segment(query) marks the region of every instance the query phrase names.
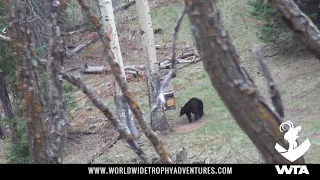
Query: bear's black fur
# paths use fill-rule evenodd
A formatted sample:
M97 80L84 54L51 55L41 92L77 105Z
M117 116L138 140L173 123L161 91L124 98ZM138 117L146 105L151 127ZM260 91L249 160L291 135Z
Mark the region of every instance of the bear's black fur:
M203 115L204 114L203 109L203 104L202 100L199 99L195 97L193 97L182 107L181 108L180 113L180 117L184 115L185 113L188 118L190 124L192 121L191 113L194 114L195 118L195 121L199 120Z

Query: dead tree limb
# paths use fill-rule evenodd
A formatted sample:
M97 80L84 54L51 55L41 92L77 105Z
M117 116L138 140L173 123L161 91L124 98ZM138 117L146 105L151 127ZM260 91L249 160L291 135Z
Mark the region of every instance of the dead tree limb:
M173 163L172 159L170 158L168 153L165 147L163 142L159 140L155 133L146 122L141 112L140 107L135 99L134 95L128 90L127 84L122 76L119 64L115 62L114 57L110 48L111 36L108 32L104 32L104 30L102 27L98 16L93 13L90 7L85 0L78 0L78 1L82 8L86 13L87 17L89 17L92 21L92 25L98 33L102 42L107 60L118 84L125 97L125 98L128 103L130 108L145 134L148 139L153 145L156 151L161 158L164 163Z
M159 101L165 102L165 98L164 96L165 90L169 84L172 79L172 78L176 77L176 73L177 69L175 66L176 62L177 64L176 53L176 41L181 23L187 12L185 6L178 20L174 29L174 33L172 39L172 50L171 65L171 69L164 79L160 87L159 94L159 95L155 104L153 108L152 106L151 112L155 110L159 104L161 102Z
M194 60L193 60L189 63L185 65L178 68L176 69L179 70L189 66L197 63L201 61L201 59L195 59L195 58L194 56Z
M139 70L133 67L128 67L126 68L125 69L125 70L137 72L138 74Z
M189 19L192 26L192 33L195 39L197 48L205 70L209 76L213 86L223 102L237 123L252 141L264 158L266 163L277 164L290 164L292 163L283 157L274 147L277 143L285 147L289 146L284 138L284 134L279 129L282 118L268 107L254 84L241 65L241 61L231 40L228 32L225 28L221 18L219 9L217 5L217 0L189 0L185 2ZM301 157L293 163L303 164L305 158Z
M118 142L119 139L120 141L121 136L118 135L114 138L108 143L104 143L90 158L85 162L88 164L92 164L92 162L103 154L105 150Z
M7 42L10 42L11 40L11 38L0 34L0 40Z
M194 52L187 52L189 53L184 53L180 56L178 57L181 59L183 59L193 56L199 57L199 54Z
M70 83L79 88L83 93L87 95L87 96L96 107L110 120L112 124L120 134L122 138L126 140L129 145L134 151L145 163L149 163L151 162L147 156L141 148L133 138L133 137L130 133L130 131L126 124L121 123L118 119L116 119L109 109L107 105L103 101L90 87L82 82L81 79L65 73L61 73L63 78L69 82Z
M69 36L83 32L88 31L92 30L90 29L92 28L84 28L86 29L74 30L76 31L66 32L62 34L65 36Z
M71 58L74 55L82 50L86 47L93 43L95 43L99 38L97 37L93 39L90 39L86 40L76 47L70 51L67 51L67 58Z
M165 45L167 44L163 45L158 45L160 44L156 45L155 44L155 48L161 50L172 49L172 44ZM174 48L182 50L189 49L194 49L194 47L180 46L175 45L177 46Z
M121 10L125 10L134 5L135 5L136 1L134 0L130 0L127 2L123 3L120 5L114 8L114 12L121 11Z
M81 69L83 67L77 66L79 67L69 68L64 71L69 72Z
M145 65L127 65L129 66L124 66L124 69L134 68L135 69L141 70L145 70Z
M280 92L276 86L276 85L263 59L262 60L261 52L260 48L256 46L256 47L253 48L253 52L260 64L263 74L267 80L269 87L269 92L271 96L272 102L276 110L281 117L284 118L284 111L282 102L280 94Z
M178 20L174 29L174 33L172 39L172 51L171 66L173 70L176 71L176 66L175 68L176 60L176 42L178 35L178 33L181 23L183 20L186 13L186 9L184 6L184 8L181 15ZM174 71L173 75L174 78L176 75Z
M320 60L320 32L317 27L308 16L305 15L293 1L294 0L268 0L268 5L269 5L274 9L275 9L280 16L283 21L288 27L292 29L295 35L300 41L304 43L307 48L316 56L316 58Z

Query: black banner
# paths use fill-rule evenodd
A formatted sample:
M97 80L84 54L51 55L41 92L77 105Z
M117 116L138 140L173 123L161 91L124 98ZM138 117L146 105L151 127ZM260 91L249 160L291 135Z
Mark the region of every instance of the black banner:
M144 176L163 176L167 175L188 176L262 176L284 176L288 175L301 176L301 175L314 176L320 175L320 165L316 164L294 165L282 165L260 164L179 164L169 165L155 164L149 165L127 164L69 164L55 165L47 164L43 165L31 164L2 164L0 167L0 176L107 176L137 176L135 175Z

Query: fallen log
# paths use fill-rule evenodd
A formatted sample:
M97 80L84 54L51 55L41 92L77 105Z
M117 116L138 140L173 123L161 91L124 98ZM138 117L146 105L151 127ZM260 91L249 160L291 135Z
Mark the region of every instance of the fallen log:
M69 51L66 52L66 55L68 59L72 57L74 55L82 50L86 47L95 42L99 39L98 35L97 37L95 37L92 39L87 40L82 43L73 49Z
M170 49L171 51L172 46L171 48L171 44L167 45L155 45L155 48L158 49ZM195 49L193 47L179 46L177 46L176 49Z
M123 67L125 68L123 69L131 69L132 68L141 70L145 70L145 65L128 65Z
M63 33L64 36L69 36L80 33L80 32L87 31L91 30L91 28L85 28L87 29L82 29L68 32Z
M158 63L159 68L162 69L167 69L171 68L171 64L172 66L171 60L169 60L171 61L168 60ZM181 63L192 63L192 60L178 59L176 59L176 64Z
M11 38L0 34L0 41L1 39L7 42L11 42Z
M127 74L131 74L135 76L138 76L139 74L139 72L130 70L125 70L126 75Z
M64 71L69 72L74 71L82 68L79 66L78 67L70 68L69 68Z
M114 8L114 12L121 11L121 10L125 10L134 5L135 5L136 1L135 3L135 0L130 0L127 2L123 3L120 5Z
M111 72L111 70L103 66L91 66L85 65L85 68L81 70L82 73L87 74L101 74L105 73L110 74ZM144 69L145 68L144 65L138 65L134 66L125 66L124 69L126 74L131 74L135 76L138 76L143 73L142 72L140 69Z
M178 57L182 59L183 59L193 56L199 57L199 54L194 52L187 52L189 53L184 53L180 56Z
M138 16L133 16L135 17L128 17L126 18L130 21L132 21L138 18Z
M111 72L111 70L103 66L86 66L81 72L85 74L101 74L105 73L110 74Z
M199 59L195 59L194 57L194 61L193 59L189 64L187 64L176 69L178 69L179 70L189 66L197 63L201 61L200 57Z

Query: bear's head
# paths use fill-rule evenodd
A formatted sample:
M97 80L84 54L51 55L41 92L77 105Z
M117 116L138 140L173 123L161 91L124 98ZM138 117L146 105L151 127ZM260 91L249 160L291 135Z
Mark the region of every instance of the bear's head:
M185 113L183 107L181 107L180 113L180 117L184 115Z

